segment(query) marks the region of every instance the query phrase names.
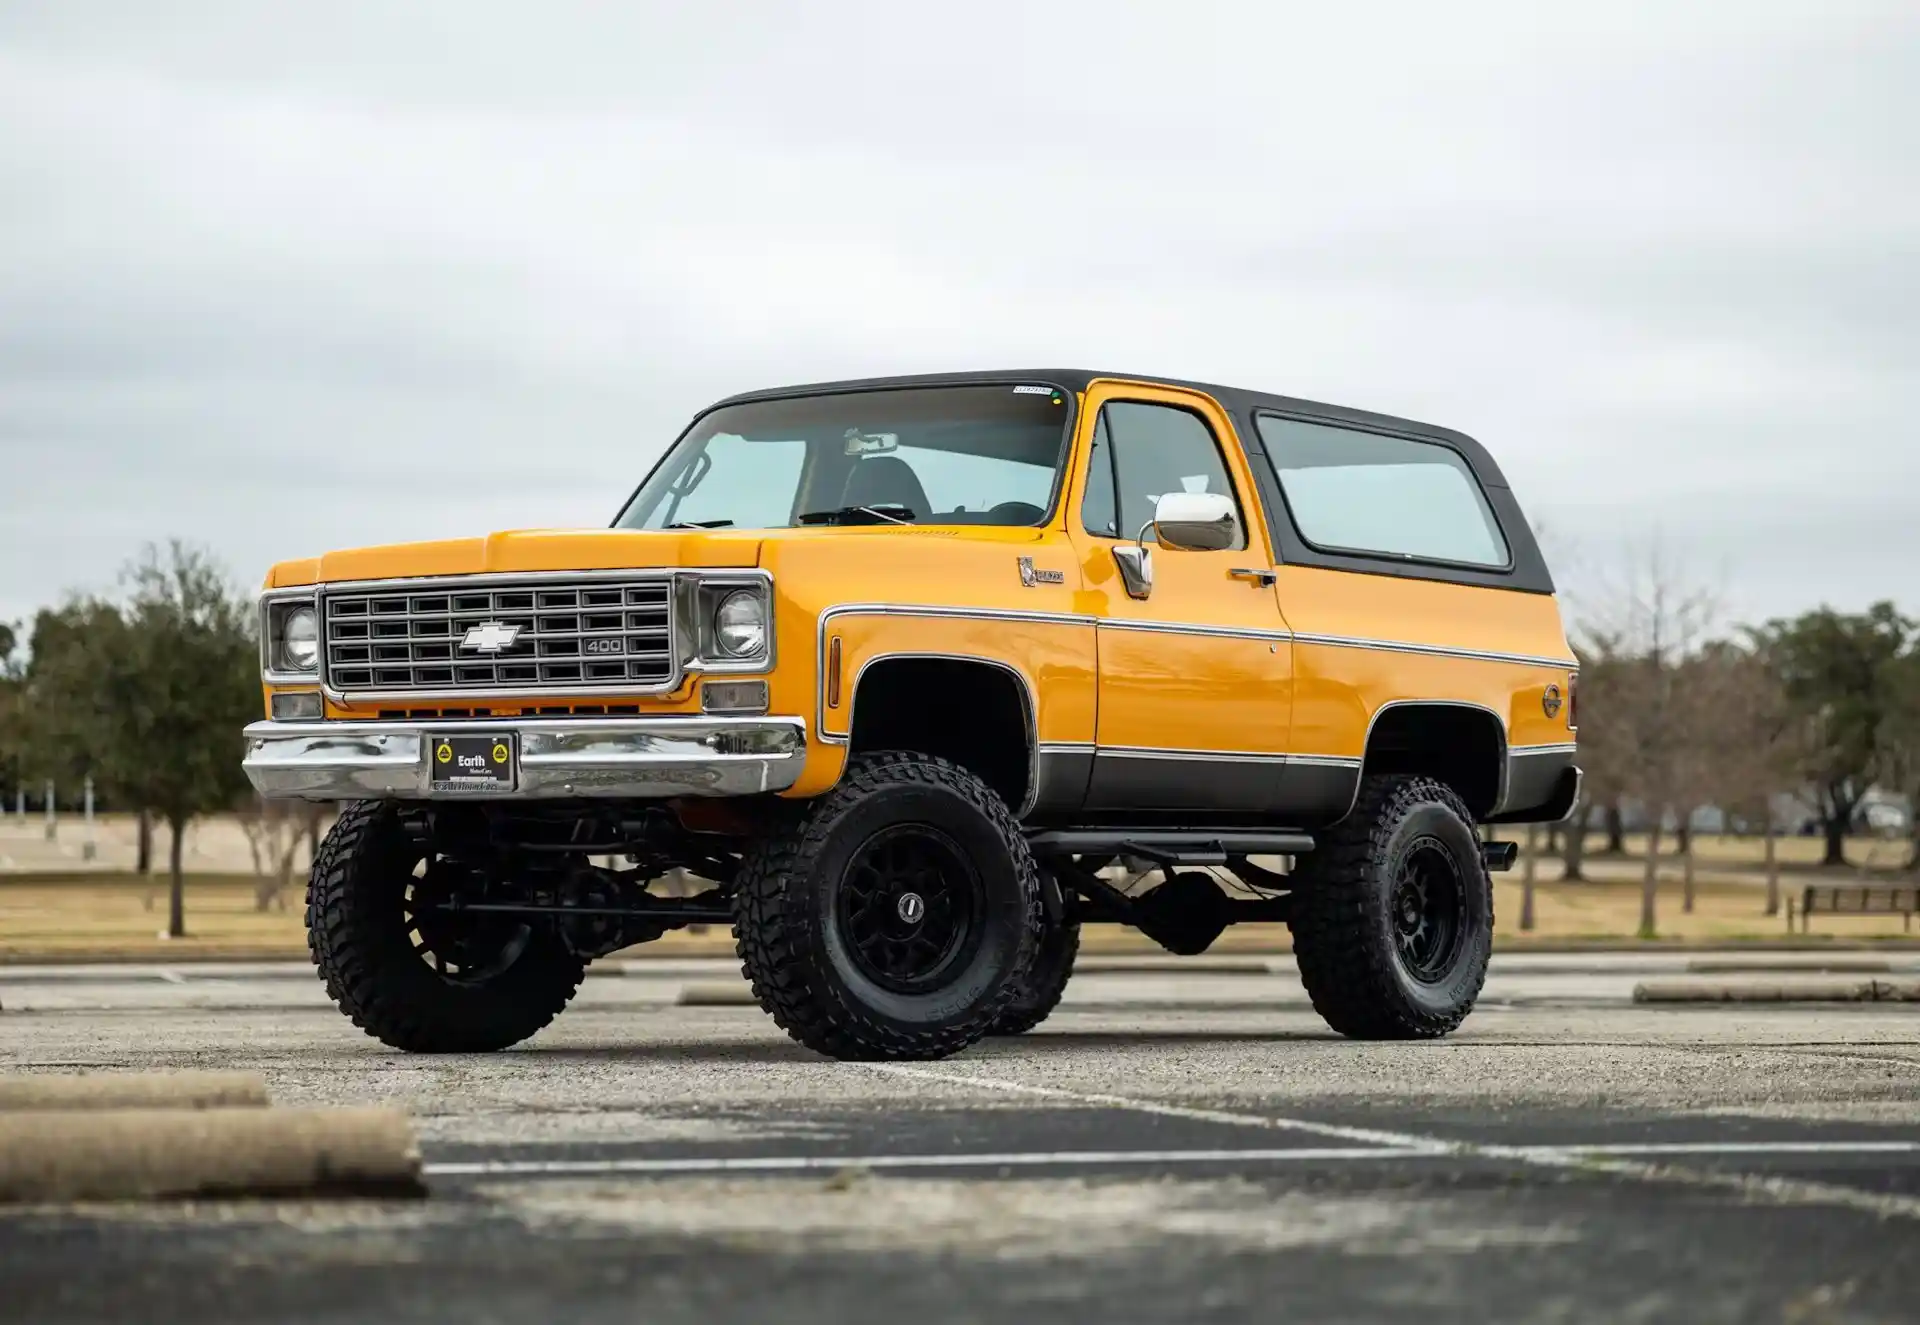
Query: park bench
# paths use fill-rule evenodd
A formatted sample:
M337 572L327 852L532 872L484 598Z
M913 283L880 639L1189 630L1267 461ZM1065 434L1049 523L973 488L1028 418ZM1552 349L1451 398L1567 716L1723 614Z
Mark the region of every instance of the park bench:
M1802 933L1808 932L1811 917L1816 911L1839 915L1902 914L1903 928L1910 931L1914 914L1920 907L1920 885L1881 886L1820 884L1805 886L1798 902ZM1787 908L1787 926L1792 931L1795 910L1795 900L1789 896Z

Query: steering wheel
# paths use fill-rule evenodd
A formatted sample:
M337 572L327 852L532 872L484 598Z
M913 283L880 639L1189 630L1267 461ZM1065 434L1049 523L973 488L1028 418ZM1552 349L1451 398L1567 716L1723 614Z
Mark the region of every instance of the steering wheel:
M1025 526L1038 524L1044 517L1045 513L1043 509L1033 504L1019 501L1007 501L995 505L986 512L985 523L993 525Z

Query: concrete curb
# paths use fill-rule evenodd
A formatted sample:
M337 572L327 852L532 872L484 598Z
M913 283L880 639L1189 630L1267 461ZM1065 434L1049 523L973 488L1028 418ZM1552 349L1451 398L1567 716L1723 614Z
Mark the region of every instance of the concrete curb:
M1690 974L1736 974L1877 974L1890 972L1893 968L1889 961L1870 958L1851 958L1842 956L1816 958L1804 961L1731 959L1717 960L1710 959L1690 960L1685 967Z
M130 1200L177 1197L424 1195L420 1152L406 1115L387 1109L286 1110L244 1108L185 1110L111 1110L75 1113L23 1112L0 1115L0 1204Z
M674 1000L674 1005L690 1007L748 1006L759 1007L749 984L743 980L738 982L689 982L680 988Z
M1293 970L1290 953L1276 957L1246 956L1223 957L1203 955L1192 957L1166 956L1083 956L1075 960L1073 974L1172 974L1190 977L1200 975L1274 975L1276 959L1290 975Z
M168 1073L116 1073L8 1075L0 1078L0 1116L21 1111L49 1112L142 1109L178 1110L264 1108L271 1104L264 1079L251 1073L188 1072Z
M1700 981L1647 981L1634 986L1633 1001L1637 1004L1762 1003L1851 1003L1920 1001L1920 980L1897 980Z

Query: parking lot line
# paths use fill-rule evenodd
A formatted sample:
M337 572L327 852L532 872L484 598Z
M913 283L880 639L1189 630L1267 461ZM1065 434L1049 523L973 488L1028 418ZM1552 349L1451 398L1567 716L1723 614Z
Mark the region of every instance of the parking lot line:
M1800 1142L1728 1142L1514 1146L1463 1144L1450 1148L1336 1147L1171 1149L780 1156L714 1156L556 1160L451 1161L425 1165L427 1177L512 1177L812 1172L822 1171L1064 1167L1314 1162L1326 1163L1470 1157L1564 1164L1600 1157L1855 1155L1920 1153L1920 1141L1808 1141Z
M771 1173L861 1169L882 1170L1137 1165L1172 1165L1202 1163L1332 1161L1427 1155L1426 1151L1403 1151L1370 1147L1168 1150L1123 1150L786 1156L723 1156L536 1161L484 1161L429 1163L423 1167L427 1177L514 1176L581 1176L601 1174L696 1174L738 1172Z
M1709 1148L1693 1151L1676 1148L1635 1152L1624 1148L1511 1146L1376 1129L1353 1128L1276 1115L1188 1107L1129 1096L1078 1091L908 1065L870 1063L868 1069L901 1077L1072 1101L1091 1106L1122 1109L1233 1125L1295 1131L1387 1146L1398 1157L1428 1157L1436 1155L1503 1160L1544 1168L1577 1169L1648 1183L1673 1183L1738 1190L1750 1196L1806 1204L1820 1204L1867 1210L1879 1215L1920 1220L1920 1199L1871 1192L1845 1186L1764 1175L1679 1168L1658 1160L1740 1152L1710 1148L1741 1143L1698 1143ZM1892 1145L1920 1149L1920 1143L1826 1142L1831 1147ZM1805 1153L1839 1154L1840 1150L1816 1150ZM1862 1149L1856 1153L1899 1153Z
M1203 1108L1119 1095L1082 1092L982 1076L890 1063L870 1063L862 1065L877 1072L913 1079L971 1086L1002 1092L1060 1099L1087 1105L1130 1110L1189 1120L1292 1131L1401 1150L1450 1152L1456 1144L1437 1138L1371 1128L1358 1128L1282 1116Z

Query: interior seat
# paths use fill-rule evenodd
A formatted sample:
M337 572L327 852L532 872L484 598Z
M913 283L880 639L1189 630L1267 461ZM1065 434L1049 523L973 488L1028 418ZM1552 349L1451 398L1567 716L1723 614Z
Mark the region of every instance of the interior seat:
M933 514L929 497L912 467L898 456L870 456L857 462L848 476L841 498L842 507L904 505L916 519L924 519Z

